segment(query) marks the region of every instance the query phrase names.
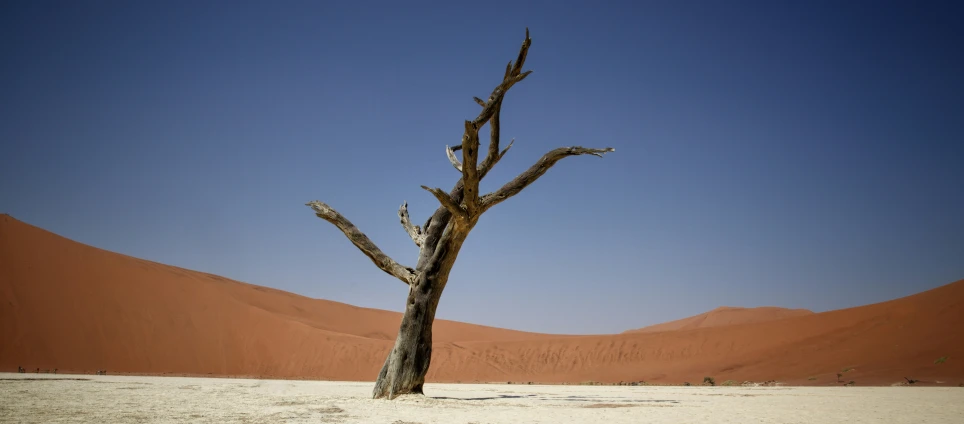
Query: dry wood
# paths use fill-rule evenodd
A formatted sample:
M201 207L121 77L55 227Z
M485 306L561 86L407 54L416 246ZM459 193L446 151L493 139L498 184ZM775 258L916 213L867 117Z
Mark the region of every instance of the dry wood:
M423 242L424 242L425 236L420 227L412 224L408 213L407 202L403 202L398 212L401 224L416 245L417 246L421 247Z
M450 195L439 188L430 188L424 185L420 187L428 191L433 194L446 209L455 216L461 218L467 218L466 212Z
M544 174L557 162L565 157L588 154L600 157L604 154L616 150L612 148L596 149L577 146L554 149L546 154L537 162L524 172L506 184L498 190L492 193L483 196L482 201L483 212L495 205L517 194Z
M446 144L446 153L449 160L455 168L457 170L461 172L463 171L462 164L456 156L454 152L455 149L451 148ZM460 145L457 149L461 149Z
M430 366L432 347L432 328L438 303L462 245L482 214L491 207L517 194L545 173L563 157L589 154L598 156L615 150L578 147L557 148L544 155L537 163L495 192L482 196L478 193L479 183L513 145L514 139L500 152L500 115L503 99L510 88L527 77L532 71L522 71L531 42L527 28L526 36L516 60L508 63L503 78L487 99L473 98L483 109L475 119L465 121L461 143L452 147L446 146L446 155L453 166L461 173L461 177L450 192L424 186L441 204L421 227L411 224L406 202L401 205L398 214L402 226L420 249L415 269L400 265L383 253L349 221L326 204L316 201L307 203L318 215L343 231L347 237L381 269L409 284L409 292L397 339L378 376L372 397L393 399L401 394L422 393L425 376ZM490 126L490 137L486 158L479 162L479 130L487 122ZM461 162L454 152L460 150L462 154Z
M317 216L331 223L341 230L352 243L367 256L381 269L387 273L394 276L409 285L415 280L416 270L401 265L380 250L370 239L345 217L323 202L315 200L305 204L312 208Z

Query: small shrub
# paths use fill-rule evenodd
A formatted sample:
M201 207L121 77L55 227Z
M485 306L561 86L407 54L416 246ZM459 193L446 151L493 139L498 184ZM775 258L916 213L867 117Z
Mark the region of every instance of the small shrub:
M844 368L841 372L841 373L845 373L853 370L853 368L851 367L846 367L848 368Z
M851 380L847 383L846 382L846 386L853 386L855 385L855 381Z
M688 382L684 382L683 385L686 386L691 386L691 383Z
M812 376L808 378L809 381L813 381L817 380L817 377L813 376Z
M837 377L837 381L838 383L842 381L840 380L843 375L842 373L837 373L836 375Z
M906 377L904 377L908 384L912 385L918 382L920 381L915 379L910 379Z
M703 378L703 383L711 386L715 386L715 379L712 377L707 376Z
M943 364L948 358L947 356L943 356L934 361L934 364Z
M731 380L727 380L722 383L722 386L733 386L737 384L735 381Z

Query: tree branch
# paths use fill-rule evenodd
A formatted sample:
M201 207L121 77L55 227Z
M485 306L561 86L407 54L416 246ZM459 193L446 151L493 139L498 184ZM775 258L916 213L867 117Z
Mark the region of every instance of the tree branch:
M498 162L508 151L512 146L514 142L514 139L515 138L511 139L509 145L499 153L495 162ZM486 167L486 171L487 171L489 167Z
M481 178L479 171L480 165L478 164L479 130L486 122L490 123L490 140L489 153L480 168L491 168L500 159L499 150L499 114L504 96L513 85L521 81L529 75L531 71L521 72L531 43L528 28L526 28L526 37L521 47L516 61L508 63L502 82L493 91L486 102L474 97L477 103L481 105L483 109L475 120L465 122L465 129L462 139L462 146L463 156L461 165L464 196L465 211L469 217L476 217L481 212L478 189Z
M455 149L451 148L446 144L446 153L449 160L456 169L461 172L464 170L461 163L456 156L454 152ZM461 146L458 146L458 149L461 149Z
M457 217L466 218L466 212L453 197L438 188L432 188L422 185L421 188L430 192L436 197L444 208Z
M543 156L538 162L496 191L486 195L481 198L481 212L484 212L493 206L517 194L535 181L544 174L557 162L565 157L583 155L587 154L602 157L603 154L614 151L614 148L595 149L578 146L572 147L565 147L554 149Z
M501 158L504 154L499 155L500 131L500 114L502 101L500 100L493 113L489 121L490 129L490 141L487 155L480 166L480 168L488 169L493 167ZM510 70L508 67L507 72Z
M406 232L408 233L416 245L421 247L425 239L425 236L420 227L411 223L407 207L407 202L404 202L399 209L398 214L401 223Z
M341 230L352 243L375 263L382 271L394 276L409 285L414 283L416 275L416 270L401 265L380 250L371 240L346 218L325 203L315 200L305 204L315 211L316 216L329 222Z
M462 141L462 151L463 155L462 164L462 169L464 185L464 196L465 210L469 216L475 216L478 209L478 205L479 195L478 190L480 179L478 173L478 158L479 136L478 137L479 126L471 121L465 121L465 130Z
M528 50L531 45L531 39L527 27L526 32L526 37L521 47L516 61L508 64L503 81L495 88L483 107L483 110L473 122L478 128L489 120L501 103L502 98L508 90L515 84L526 78L532 71L521 72L521 70L526 59Z
M422 227L423 235L426 237L423 243L419 261L416 267L418 270L422 266L424 261L430 258L435 247L441 236L442 232L451 216L449 209L445 206L441 206L428 218ZM450 198L457 204L461 203L464 195L464 180L460 178L455 185L449 194ZM487 165L488 162L484 162L479 168L479 180L483 179L492 167ZM501 159L513 145L514 138L507 147L499 154L498 159ZM450 149L455 150L460 149L461 146L457 145Z
M521 72L528 50L531 45L531 40L527 27L525 39L515 62L510 61L507 65L503 80L493 91L487 102L474 96L473 100L484 108L473 122L476 129L487 122L492 122L493 116L501 110L501 101L508 89L528 76L532 71ZM430 260L452 215L453 210L457 216L465 216L461 207L454 208L447 206L441 195L445 194L440 191L432 193L443 203L428 219L422 228L426 237L421 250L417 267L419 269ZM507 147L496 156L489 155L477 168L478 180L482 179L506 153L512 144ZM455 205L461 204L465 196L466 180L462 176L445 199L451 199ZM490 152L498 149L498 142L499 130L496 122L490 142ZM463 149L462 144L453 146L449 149L453 152ZM460 163L460 171L464 170L464 163ZM476 181L474 187L478 192L478 181Z

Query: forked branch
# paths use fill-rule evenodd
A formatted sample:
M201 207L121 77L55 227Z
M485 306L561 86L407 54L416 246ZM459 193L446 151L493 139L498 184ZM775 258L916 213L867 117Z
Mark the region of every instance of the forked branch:
M371 259L373 263L385 272L394 276L409 285L414 284L416 273L414 269L401 265L380 250L370 239L345 217L323 202L315 200L305 204L313 209L316 215L334 225L343 232L352 243L367 256Z
M411 223L407 207L407 202L404 202L401 206L398 212L401 224L405 230L410 236L415 244L419 247L421 247L425 239L425 235L420 227Z
M431 188L423 185L420 187L433 194L445 209L455 216L461 218L466 218L466 212L452 196L438 188Z
M488 171L504 156L514 143L514 137L510 142L500 153L498 150L498 134L491 135L495 140L490 143L490 153L482 163L478 166L479 179L484 178ZM461 150L461 145L457 145L450 147L446 145L446 154L453 167L460 172L462 171L462 164L455 154L455 151ZM491 153L494 150L496 154ZM493 119L497 119L494 115ZM460 185L459 190L462 190ZM493 145L495 149L492 149Z
M481 212L484 212L493 206L517 194L547 172L555 163L564 158L570 156L586 155L586 154L600 157L604 154L616 150L612 148L596 149L577 146L572 147L564 147L555 149L547 153L543 157L527 170L506 184L495 192L485 195L480 199L481 205Z
M487 174L501 159L513 145L514 139L502 150L496 156L491 153L498 150L500 133L498 120L501 107L501 97L499 102L492 110L492 114L489 118L490 128L490 138L489 153L478 167L478 181L484 179ZM438 209L425 223L422 228L426 236L418 266L431 257L437 243L440 239L442 232L447 226L443 224L433 226L429 224L447 222L450 216L450 208L443 206ZM456 204L462 204L465 194L465 178L460 178L449 194ZM463 165L453 152L462 150L463 146L461 144L445 148L450 161L459 172L463 172ZM484 117L488 104L475 96L474 100L484 108L478 119ZM527 39L523 46L524 51L532 44L527 32ZM511 75L514 69L511 62L507 67L506 75ZM517 63L517 69L521 69L521 63ZM521 76L520 80L529 74L522 75L516 71ZM498 86L495 91L501 91Z
M463 155L460 167L456 164L458 160L453 160L453 150L447 149L450 154L450 160L456 168L461 170L463 175L463 200L467 216L476 217L481 213L478 190L480 181L484 175L479 169L491 169L501 157L499 153L499 115L503 98L510 88L527 77L532 71L522 72L528 50L531 45L531 39L527 28L525 38L516 61L508 63L502 82L493 91L485 102L477 97L473 99L483 108L479 115L474 120L465 122L465 130L463 135L461 148ZM479 129L486 123L490 123L490 143L487 157L480 166L478 162L479 136Z
M479 127L488 122L495 111L501 104L501 99L512 86L526 78L532 71L521 72L527 56L528 50L531 45L531 40L527 27L526 32L526 38L521 46L519 54L515 62L509 62L502 82L492 92L487 101L482 102L485 104L482 111L479 115L473 122Z

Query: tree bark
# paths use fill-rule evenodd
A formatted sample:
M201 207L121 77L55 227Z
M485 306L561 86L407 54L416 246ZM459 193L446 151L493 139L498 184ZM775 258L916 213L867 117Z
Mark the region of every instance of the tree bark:
M410 287L405 310L396 341L379 374L373 392L373 399L386 398L390 400L405 394L423 394L423 384L430 365L433 339L432 330L438 304L459 251L474 223L462 222L453 219L443 235L435 252L424 270L420 270L417 280Z
M425 377L430 366L433 340L432 331L437 306L461 247L482 214L497 204L517 194L541 177L558 161L568 156L589 155L601 156L615 149L610 148L596 149L576 146L552 150L527 170L496 191L482 196L478 191L480 182L508 151L513 142L500 151L500 111L505 94L515 84L526 78L532 71L522 71L531 41L527 28L525 39L515 62L509 62L502 81L487 99L473 98L483 109L474 120L466 121L461 143L450 148L446 145L446 155L453 166L461 173L461 177L449 193L437 188L421 187L434 195L441 205L421 227L412 224L405 202L398 211L400 223L420 250L415 269L400 264L384 253L350 221L328 205L316 200L308 203L318 217L333 224L380 269L410 286L406 307L395 344L385 361L376 382L372 397L392 399L405 394L422 394ZM479 129L487 122L490 126L490 140L486 157L479 161ZM454 154L458 150L462 150L462 161Z

